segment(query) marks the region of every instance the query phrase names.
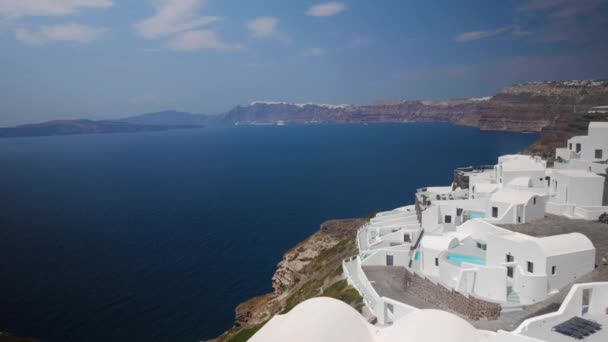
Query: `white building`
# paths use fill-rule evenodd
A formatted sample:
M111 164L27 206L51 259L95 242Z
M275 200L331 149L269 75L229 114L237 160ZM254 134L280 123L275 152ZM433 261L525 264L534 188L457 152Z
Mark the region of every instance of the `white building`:
M525 155L506 155L498 158L498 164L494 167L495 174L495 178L498 184L505 186L511 183L515 180L523 177L529 179L529 187L534 188L541 188L546 187L545 178L546 162L539 157L533 157Z
M572 169L553 169L551 175L551 179L548 191L550 196L547 205L547 212L558 215L562 215L571 218L575 218L591 220L596 220L603 213L608 211L608 206L602 206L603 202L603 195L605 183L605 178L595 174L586 170Z
M556 156L559 162L555 164L555 168L581 169L600 174L605 173L608 166L606 162L608 159L608 122L590 122L587 136L576 136L568 140L566 148L556 148Z
M479 219L466 221L454 232L437 235L425 235L422 239L419 250L412 256L413 262L409 269L420 276L464 295L500 304L515 304L528 305L543 300L560 289L593 270L595 261L595 248L587 237L579 233L575 233L538 238L506 230Z
M371 325L357 312L345 303L326 297L313 298L299 304L286 314L275 316L258 331L249 341L254 342L282 342L286 341L301 342L334 342L338 341L359 342L400 342L404 341L447 342L568 342L583 339L588 342L603 342L608 340L608 283L575 284L557 312L527 319L518 328L511 332L502 330L494 331L480 330L456 315L441 310L419 309L397 304L386 297L382 313L391 317L392 323L388 325Z
M509 187L505 187L493 193L489 198L485 213L485 220L489 222L506 224L513 223L520 224L543 218L545 215L545 208L547 200L547 196L544 191L540 192L536 192L520 189L514 189ZM524 179L523 176L517 179Z

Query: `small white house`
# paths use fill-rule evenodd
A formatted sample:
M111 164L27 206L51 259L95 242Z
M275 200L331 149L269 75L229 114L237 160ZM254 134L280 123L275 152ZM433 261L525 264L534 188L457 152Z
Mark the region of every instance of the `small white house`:
M456 232L446 233L440 236L427 235L423 237L418 251L413 255L410 270L430 279L447 288L488 301L504 304L528 305L546 299L549 295L593 270L595 261L595 248L587 237L579 233L575 233L538 238L506 230L479 219L473 219L459 226Z
M574 204L578 206L601 206L605 179L603 177L587 171L581 170L554 170L552 173L552 179L549 191L551 195L551 202L562 204Z
M531 180L530 187L541 188L546 187L545 178L546 162L539 157L535 157L524 155L507 155L499 157L498 162L494 169L495 171L495 178L498 184L507 185L517 178L523 177L527 177Z
M519 190L510 188L502 188L491 195L487 207L485 214L485 219L490 222L496 223L513 224L517 224L526 223L534 220L543 218L545 213L545 205L547 200L547 196L541 193L523 190Z
M588 135L584 136L576 136L568 140L566 147L556 149L556 156L562 163L556 163L556 168L582 169L597 173L605 173L608 166L608 164L600 163L608 160L608 122L590 122L588 130Z
M594 270L595 261L595 249L592 243L585 235L578 233L572 233L539 238L535 238L520 234L489 234L488 239L488 250L487 257L488 265L504 265L507 269L507 284L511 286L512 290L518 294L522 303L529 304L545 299L548 295L573 282L582 276Z
M567 216L573 218L578 218L590 220L595 220L604 212L608 211L608 206L602 206L605 178L595 174L586 170L568 169L554 169L551 174L551 182L549 188L549 201L547 204L547 212L554 214Z
M480 199L470 199L448 200L433 201L431 205L422 212L421 219L421 226L428 232L433 232L437 233L453 231L470 217L472 213L477 213L479 218L485 211L487 203L487 199L482 198Z

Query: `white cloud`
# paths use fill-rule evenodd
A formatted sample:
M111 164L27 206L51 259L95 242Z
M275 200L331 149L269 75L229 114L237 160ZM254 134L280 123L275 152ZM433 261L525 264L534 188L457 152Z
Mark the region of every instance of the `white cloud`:
M76 14L82 9L91 8L107 8L113 6L113 0L0 0L0 17L15 18L30 16L64 16Z
M313 47L300 51L301 52L297 55L304 57L318 57L323 56L325 55L325 51L323 48L317 47Z
M278 34L277 28L279 21L279 19L272 17L258 17L248 22L246 26L249 31L253 37L261 39L266 38L270 38Z
M167 46L172 49L178 51L197 51L203 49L228 50L241 50L246 49L246 46L242 44L232 44L224 43L217 35L215 31L211 30L195 30L193 31L188 31L180 33L167 43Z
M328 2L326 3L319 4L310 8L306 13L306 14L310 16L321 17L327 17L335 15L340 13L346 10L347 6L340 2Z
M154 2L155 11L154 15L136 24L135 29L139 36L148 39L156 39L172 35L180 32L192 30L221 20L222 18L214 16L200 16L196 13L204 4L204 0L158 0Z
M465 42L477 40L487 38L501 34L507 31L512 29L511 25L506 27L503 27L495 29L490 30L486 30L474 31L462 33L455 37L455 41L460 42Z
M100 38L103 33L108 30L104 28L98 28L72 23L68 24L62 24L51 26L42 26L36 32L25 28L16 28L16 39L21 42L30 45L42 45L55 42L65 42L86 43L94 41Z

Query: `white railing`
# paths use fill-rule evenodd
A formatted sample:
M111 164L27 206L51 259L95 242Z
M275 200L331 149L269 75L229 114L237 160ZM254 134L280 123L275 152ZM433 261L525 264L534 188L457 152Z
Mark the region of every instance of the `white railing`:
M398 301L386 297L382 297L383 307L383 320L385 324L390 324L411 313L420 309L417 308Z
M579 217L586 220L598 220L600 215L601 215L606 212L608 212L608 206L597 206L593 207L589 206L590 207L576 207L574 210L574 215L575 217Z
M546 212L551 214L563 216L566 215L574 216L574 205L570 204L562 204L554 202L547 202L546 205Z
M357 232L357 244L359 252L359 254L368 249L369 249L369 244L370 238L368 229L369 227L369 223L366 223L359 228Z
M360 293L366 306L379 317L379 313L377 311L382 300L367 278L361 267L361 261L358 255L343 260L343 270L349 284Z

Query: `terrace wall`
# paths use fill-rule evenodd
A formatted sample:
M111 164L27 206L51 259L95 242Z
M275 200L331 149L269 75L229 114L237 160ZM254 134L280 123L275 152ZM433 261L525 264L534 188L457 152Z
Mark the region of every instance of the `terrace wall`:
M405 278L405 291L409 294L418 298L440 309L455 312L470 319L477 320L494 320L499 318L501 309L501 305L484 301L471 297L466 297L460 293L449 290L417 275L406 271Z

